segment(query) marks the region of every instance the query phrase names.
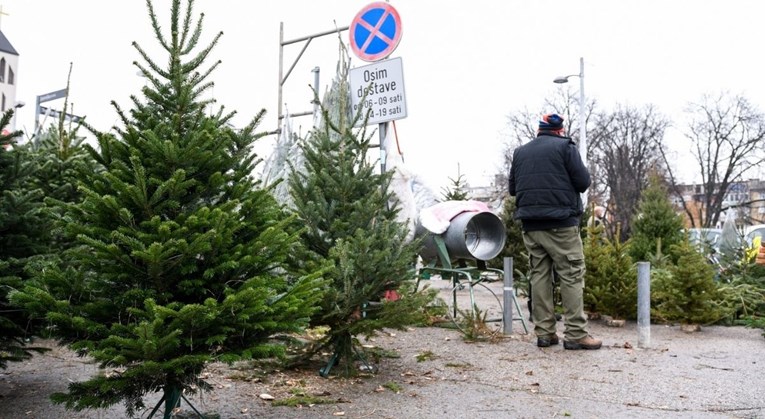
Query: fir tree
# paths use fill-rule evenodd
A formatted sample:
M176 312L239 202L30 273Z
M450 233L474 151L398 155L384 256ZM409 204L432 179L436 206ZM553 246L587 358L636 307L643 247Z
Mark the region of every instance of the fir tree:
M0 368L7 368L7 361L19 361L30 358L33 352L41 349L28 346L26 340L32 337L33 330L28 329L28 319L21 307L12 304L9 300L9 294L21 288L27 278L24 269L29 259L40 253L44 253L46 248L47 226L42 199L43 195L39 189L35 189L32 180L34 167L26 147L15 142L23 134L17 131L6 135L0 133ZM5 130L15 112L11 109L3 113L0 123L0 130Z
M78 133L84 123L84 118L74 124L66 116L66 112L62 112L55 124L51 124L47 130L35 135L31 144L31 150L34 154L33 158L38 166L34 174L35 186L42 190L46 198L55 200L49 204L64 203L73 203L80 200L81 195L77 188L76 182L83 172L87 173L97 169L95 162L84 146L86 138ZM71 63L67 80L66 91L69 92L72 67ZM69 108L69 93L64 98L64 109Z
M458 174L458 176L456 179L448 178L451 183L448 187L442 188L442 195L445 201L452 200L457 201L466 200L470 199L467 190L467 183L463 174Z
M493 259L490 263L497 259L502 260L506 257L513 257L513 272L518 274L519 281L528 294L528 284L527 275L529 268L529 261L528 254L523 241L523 236L522 225L520 221L513 218L516 210L515 198L507 195L503 203L501 217L501 219L505 227L506 234L505 247L502 252L500 257Z
M586 268L584 277L585 285L583 293L584 310L593 313L601 313L604 308L601 302L605 298L605 294L609 292L608 287L608 266L613 258L613 248L610 244L610 242L604 233L604 227L602 224L585 227L586 234L583 243L583 247Z
M330 274L332 282L322 302L322 307L311 323L330 327L327 337L307 353L311 354L326 347L334 352L333 360L343 364L345 373L350 375L356 336L369 336L384 328L401 328L422 320L422 307L432 300L432 293L412 290L414 264L420 247L419 241L406 242L407 230L405 225L396 221L397 201L388 188L393 172L378 173L374 159L370 158L372 136L367 134L360 112L351 119L348 103L347 64L341 62L330 96L331 107L322 106L323 126L312 131L302 147L305 167L295 169L290 178L291 195L301 222L307 227L302 237L307 249L316 260L333 265ZM361 122L362 128L354 129Z
M671 322L678 321L684 324L704 324L720 320L725 314L716 302L720 297L714 278L715 273L714 269L696 249L690 244L687 239L671 247L672 253L678 256L677 262L668 268L670 275L661 276L661 281L655 282L655 288L652 293L653 317Z
M316 273L298 278L292 277L290 260L299 236L293 222L270 195L251 176L257 158L251 151L262 112L240 131L228 125L234 113L206 113L211 100L201 99L213 83L206 80L219 62L205 69L203 65L222 34L217 34L207 47L198 49L203 17L193 24L193 0L188 0L184 11L180 0L172 2L169 36L163 36L151 1L146 1L153 31L169 58L164 69L133 43L146 64L134 63L149 81L142 91L144 100L132 96L133 108L127 113L113 102L124 128L114 128L116 134L96 132L99 148L89 150L102 169L80 180L84 200L67 212L68 232L79 244L68 250L60 267L39 272L39 287L28 287L16 298L31 310L45 313L60 340L115 372L70 384L67 392L53 395L53 401L72 409L103 408L124 401L129 415L144 407L143 395L161 390L168 419L183 392L212 389L199 375L208 363L217 360L228 362L283 354L284 347L272 342L273 334L296 331L305 326L321 296L321 283Z
M629 255L629 242L623 243L619 240L621 227L617 224L617 230L613 240L608 239L602 231L603 225L589 227L584 245L586 266L584 299L585 309L622 319L632 319L636 317L637 307L637 274L635 266Z
M29 278L28 271L38 270L49 264L47 258L56 258L65 247L62 241L61 227L62 211L68 204L76 201L79 194L76 189L76 171L93 171L94 162L80 144L85 138L76 136L76 129L65 129L65 113L62 112L57 125L32 137L31 141L22 145L14 144L8 153L14 155L10 173L14 174L5 178L7 187L14 189L2 203L9 204L6 208L14 207L15 214L1 217L8 223L2 230L6 232L3 242L7 239L9 247L4 246L6 254L16 253L16 257L5 262L4 266L13 267L13 274L0 274L3 278L3 304L7 304L6 292L11 295L25 284ZM22 337L29 342L34 336L44 332L41 322L29 318L20 307L7 307L1 312L14 313L15 323L24 326L23 334L3 333L7 337ZM41 351L41 348L27 346L25 352L18 352L28 357L31 351ZM68 102L67 95L64 108Z
M632 222L632 230L630 255L634 261L650 261L656 254L665 253L674 245L680 243L683 238L683 224L682 217L676 213L668 198L668 194L659 177L654 174L649 178L649 185L643 192L637 215ZM663 248L656 249L659 239Z
M34 162L35 168L31 181L35 187L41 191L44 197L46 215L49 222L49 230L47 257L36 262L42 263L55 257L74 244L74 240L66 239L63 231L67 222L63 215L69 206L78 203L83 197L77 186L78 179L100 169L84 145L86 138L78 133L84 123L84 118L74 124L66 117L66 113L62 112L57 121L44 131L36 133L29 145L30 160ZM71 63L66 89L69 93L72 67ZM69 102L69 94L66 94L63 108L67 110Z
M629 253L631 246L631 241L624 242L620 241L620 225L617 224L617 230L613 240L607 241L610 257L602 261L606 263L597 268L603 271L606 282L606 291L600 301L601 312L619 319L635 319L637 312L637 273L636 266L631 258Z

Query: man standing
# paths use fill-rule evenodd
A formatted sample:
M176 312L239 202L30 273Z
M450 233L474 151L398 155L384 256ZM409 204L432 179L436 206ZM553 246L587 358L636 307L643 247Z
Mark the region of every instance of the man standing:
M591 183L590 175L579 154L576 143L570 138L564 136L563 118L556 114L549 114L542 117L536 139L518 148L514 152L509 178L509 194L516 197L517 208L514 218L522 221L524 243L529 255L532 315L539 348L559 344L553 300L553 271L559 276L562 302L564 309L564 349L599 349L603 343L589 335L583 307L583 293L585 266L582 241L579 232L580 218L584 212L580 195L585 192Z

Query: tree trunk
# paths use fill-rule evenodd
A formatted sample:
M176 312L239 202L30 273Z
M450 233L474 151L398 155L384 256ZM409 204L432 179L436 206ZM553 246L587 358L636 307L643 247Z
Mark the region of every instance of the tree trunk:
M163 419L171 419L172 415L174 409L180 405L180 401L181 395L182 390L180 386L172 385L166 385L164 388L164 393L165 409Z

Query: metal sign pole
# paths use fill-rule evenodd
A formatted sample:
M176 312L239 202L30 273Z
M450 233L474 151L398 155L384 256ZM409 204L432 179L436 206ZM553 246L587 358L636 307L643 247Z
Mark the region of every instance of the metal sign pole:
M65 97L68 93L68 89L64 88L56 91L41 95L36 96L35 117L35 130L33 136L37 134L39 127L39 116L41 112L40 104L49 101Z
M35 121L33 135L36 135L39 125L40 105L40 96L36 96L36 103L34 113L35 111Z
M386 171L386 164L387 154L386 143L385 143L387 135L388 129L388 122L384 122L379 124L378 124L380 147L381 171L384 174Z

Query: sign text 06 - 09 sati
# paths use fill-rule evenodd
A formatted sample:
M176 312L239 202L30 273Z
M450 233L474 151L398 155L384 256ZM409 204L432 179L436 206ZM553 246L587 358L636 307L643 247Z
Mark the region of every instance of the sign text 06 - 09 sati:
M404 85L402 59L398 57L351 69L349 73L351 92L351 101L353 112L358 112L360 108L364 113L371 110L367 124L380 123L405 118L407 114Z

